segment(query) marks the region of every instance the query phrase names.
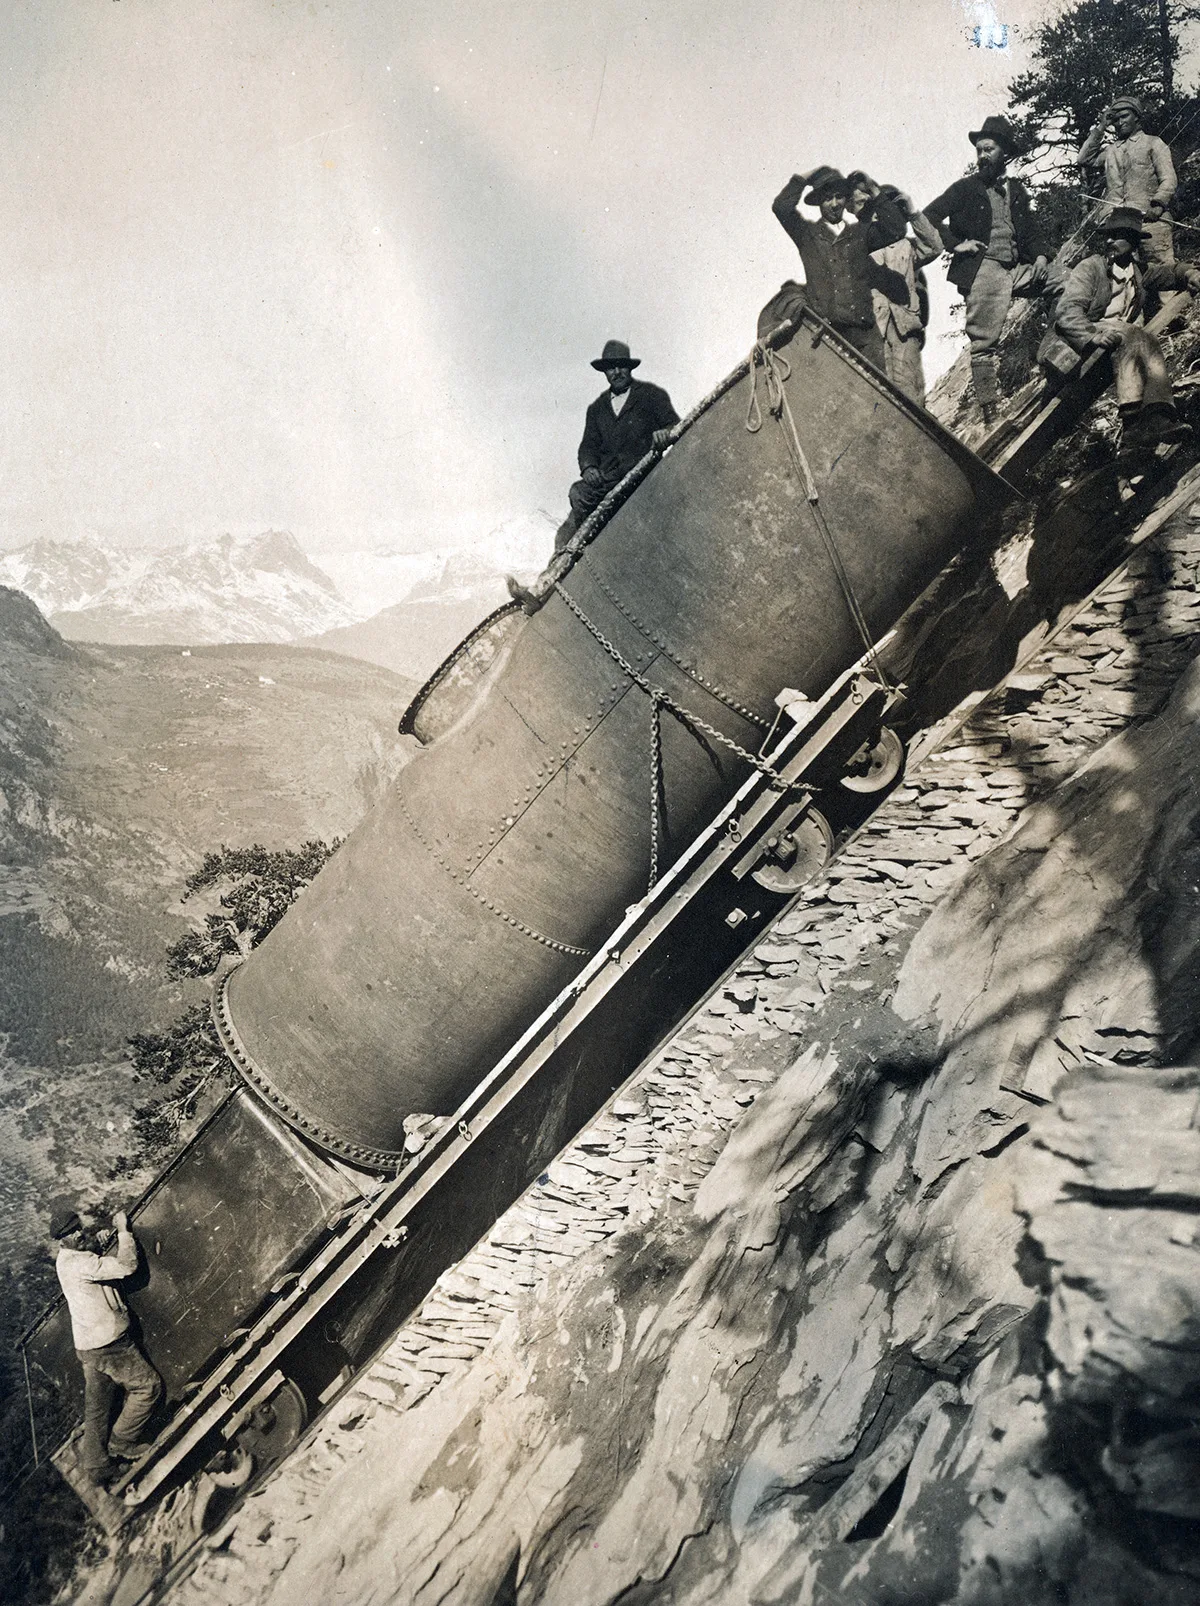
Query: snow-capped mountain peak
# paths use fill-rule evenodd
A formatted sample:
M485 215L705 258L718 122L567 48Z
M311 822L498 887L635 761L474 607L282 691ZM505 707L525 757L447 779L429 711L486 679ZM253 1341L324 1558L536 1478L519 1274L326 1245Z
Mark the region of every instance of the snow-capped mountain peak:
M290 533L271 531L249 537L224 536L151 551L108 547L95 540L55 541L43 539L0 558L0 582L26 592L63 634L73 639L118 643L285 642L352 622L359 615L341 596L333 580L309 559Z

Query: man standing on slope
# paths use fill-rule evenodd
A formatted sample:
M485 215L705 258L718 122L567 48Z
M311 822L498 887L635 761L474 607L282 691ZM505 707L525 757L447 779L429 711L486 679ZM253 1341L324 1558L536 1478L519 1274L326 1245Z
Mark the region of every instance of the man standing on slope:
M1169 208L1177 188L1177 178L1169 146L1160 138L1146 132L1143 127L1144 110L1141 101L1132 95L1118 96L1100 116L1075 158L1080 169L1103 168L1105 175L1104 201L1111 207L1133 207L1144 214L1144 257L1150 265L1174 263L1173 231ZM1114 137L1106 144L1105 137L1110 128Z
M839 170L821 165L806 175L794 174L772 202L772 212L798 248L805 271L804 301L880 370L886 367L884 340L876 324L870 284L871 253L905 237L906 218L875 184L858 217L846 217L850 186ZM800 203L815 205L821 214L817 220L807 219L796 209Z
M102 1487L121 1473L121 1463L134 1461L143 1446L142 1433L162 1392L161 1380L131 1335L129 1313L117 1285L137 1270L138 1250L125 1213L117 1211L112 1220L118 1237L115 1254L98 1255L88 1245L77 1209L63 1204L51 1211L50 1232L57 1245L56 1272L68 1305L74 1345L83 1368L85 1387L84 1430L79 1460L83 1470L94 1483ZM124 1390L122 1409L109 1434L109 1424L114 1388Z
M1005 118L990 115L969 137L976 149L977 173L958 180L923 210L951 255L948 278L964 297L976 402L985 425L994 423L999 401L997 348L1013 296L1035 296L1047 289L1048 267L1026 188L1006 173L1007 161L1018 152L1015 132Z
M912 226L912 237L906 236L870 254L870 284L876 326L883 339L885 359L884 369L889 379L919 406L925 407L925 384L921 354L925 341L926 307L922 303L923 267L941 254L943 248L939 233L922 213L915 211L909 198L893 186L878 186L860 170L849 175L850 194L849 207L855 217L862 218L878 194L895 206Z

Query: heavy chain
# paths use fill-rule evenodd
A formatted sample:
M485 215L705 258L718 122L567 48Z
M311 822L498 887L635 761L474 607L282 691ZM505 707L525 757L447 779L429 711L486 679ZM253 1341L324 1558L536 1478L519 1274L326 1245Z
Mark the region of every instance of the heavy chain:
M673 664L715 698L747 721L766 731L771 729L770 723L744 706L709 679L675 655L662 639L641 622L598 573L593 570L589 575L600 587L609 600L625 618L662 652Z
M661 711L659 697L651 695L650 724L650 758L651 788L650 828L650 854L648 890L653 888L658 878L660 822L660 800L662 781Z
M554 588L566 605L628 678L649 696L664 706L683 724L695 734L703 734L723 746L764 775L780 790L787 790L791 784L765 760L741 746L738 742L679 703L664 688L655 686L626 660L619 650L592 621L560 582L556 581Z

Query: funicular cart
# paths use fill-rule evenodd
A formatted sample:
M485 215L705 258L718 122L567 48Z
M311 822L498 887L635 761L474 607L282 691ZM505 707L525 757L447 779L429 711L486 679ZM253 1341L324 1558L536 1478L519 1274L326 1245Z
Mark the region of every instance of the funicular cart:
M902 613L1011 495L1008 485L808 312L764 341L676 430L666 457L645 459L584 525L532 618L504 608L471 636L418 697L401 724L426 744L263 944L223 980L213 1009L239 1083L130 1213L145 1265L129 1299L145 1348L164 1377L171 1412L144 1457L106 1497L81 1479L71 1435L53 1452L60 1470L111 1528L185 1475L241 1484L275 1461L429 1291L757 940L900 773L904 752L888 723L903 695L879 666L887 635ZM28 1367L70 1404L80 1385L64 1305L49 1309L22 1340ZM444 1122L417 1154L405 1152L405 1119L432 1113Z

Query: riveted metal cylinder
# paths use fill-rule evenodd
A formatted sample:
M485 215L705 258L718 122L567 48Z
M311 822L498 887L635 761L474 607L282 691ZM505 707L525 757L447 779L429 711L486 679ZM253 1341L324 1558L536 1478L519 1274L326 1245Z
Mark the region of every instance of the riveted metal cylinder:
M816 698L865 648L805 486L802 461L812 470L823 517L872 637L883 634L962 544L981 510L1008 495L1003 482L814 320L781 347L800 457L786 421L770 416L758 368L763 424L755 433L745 427L752 380L746 372L703 409L586 551L555 596L517 632L472 711L417 755L269 937L230 978L218 1016L242 1072L283 1113L336 1152L383 1164L402 1149L406 1113L449 1113L575 972L645 887L651 848L651 696L617 665L620 660L662 692L659 865L678 854L747 775L747 763L714 735L671 710L683 709L742 748L756 752L774 715L773 697L786 684Z

